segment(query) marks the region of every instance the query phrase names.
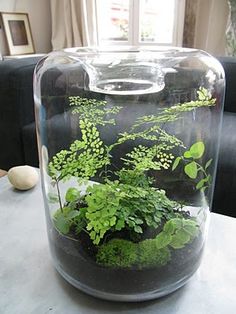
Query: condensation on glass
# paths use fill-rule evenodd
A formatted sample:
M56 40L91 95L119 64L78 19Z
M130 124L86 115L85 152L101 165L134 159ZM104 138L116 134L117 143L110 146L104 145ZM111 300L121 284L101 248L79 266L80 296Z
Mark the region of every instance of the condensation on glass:
M184 49L160 49L100 50L85 48L50 53L37 64L34 77L34 91L38 142L49 244L55 267L68 282L87 293L100 298L121 301L137 301L151 299L165 295L177 289L189 280L199 266L203 252L213 193L218 154L219 134L221 125L223 96L225 84L223 70L218 61L203 51Z

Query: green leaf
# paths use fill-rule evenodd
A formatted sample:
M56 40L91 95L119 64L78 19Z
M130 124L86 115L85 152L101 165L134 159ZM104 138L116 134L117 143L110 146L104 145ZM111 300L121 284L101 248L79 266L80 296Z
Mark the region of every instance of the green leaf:
M112 217L109 224L111 225L109 226L114 226L116 223L116 217L114 217L116 216Z
M96 232L95 231L91 231L90 234L90 238L93 240L95 240L96 236Z
M157 235L156 240L156 245L157 249L160 249L165 247L171 242L172 238L171 234L170 234L166 232L161 232L161 233Z
M176 169L179 164L180 160L181 162L181 157L177 157L174 162L172 166L172 171Z
M63 214L59 214L55 219L54 217L54 223L56 228L63 234L68 234L70 228L70 224L68 220L65 218Z
M181 229L182 230L178 230L175 235L172 236L172 239L169 245L175 249L179 249L184 247L184 245L190 241L190 235L185 230Z
M203 101L209 98L210 98L208 94L208 90L202 87L200 88L199 89L197 92L199 101L200 100Z
M190 151L189 149L191 155L194 159L198 159L201 158L204 153L205 149L205 146L203 142L201 141L195 143L190 147Z
M80 212L77 210L73 210L70 212L69 213L67 216L67 219L72 219L80 215Z
M177 230L182 228L183 224L183 219L179 218L173 218L166 222L163 228L164 232L169 233L167 234L172 234Z
M209 184L213 183L212 182L212 176L210 175L209 174L206 178L206 182Z
M139 218L136 218L135 216L134 220L136 224L143 224L143 220Z
M134 227L134 231L137 233L143 233L143 231L141 227L136 225Z
M103 228L104 226L106 230L110 225L109 221L107 220L105 220L102 224Z
M192 225L188 225L184 227L184 229L191 237L192 238L193 238L197 235L199 230L197 226Z
M198 190L202 188L203 187L205 183L205 179L201 179L196 186L197 191Z
M187 151L184 153L184 157L187 158L192 158L191 152L190 151Z
M125 224L123 219L119 219L116 224L115 229L119 231L120 230L123 228L124 228Z
M187 175L192 179L195 179L197 176L198 171L196 162L192 161L194 162L192 162L188 164L184 167L184 171L186 174Z
M205 166L205 170L210 166L213 160L214 159L209 159L211 160L208 160Z
M115 215L116 211L117 211L117 207L113 206L114 207L110 207L107 211L107 213L109 213L111 215ZM115 204L114 203L114 205L115 205Z
M206 184L204 183L208 183L209 186L211 180L211 176L209 174L207 177L200 180L196 186L197 189L201 189L201 191L203 187L205 188L207 188L203 186Z
M79 199L80 197L80 191L78 189L74 188L69 188L66 193L65 198L66 201L69 202L73 202Z
M89 231L93 229L93 224L91 222L87 225L86 229Z
M165 224L163 229L165 233L172 234L173 234L176 229L176 226L174 222L173 223L173 219L172 219L167 222Z
M205 187L207 186L203 187L199 190L202 192L204 192L205 191L207 187Z
M59 198L57 194L49 192L47 195L50 203L58 203L59 202Z

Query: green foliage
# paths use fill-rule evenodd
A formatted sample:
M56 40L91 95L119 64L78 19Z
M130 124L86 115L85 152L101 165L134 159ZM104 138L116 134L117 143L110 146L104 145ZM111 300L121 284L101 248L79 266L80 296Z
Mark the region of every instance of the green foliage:
M81 196L80 192L78 189L74 188L69 188L66 193L65 197L66 203L64 207L57 210L54 215L53 218L54 224L60 233L64 234L68 234L72 228L75 228L76 232L78 233L85 227L87 223L85 215L85 210L81 205L79 209L78 206L79 205L84 203L84 196Z
M163 217L172 217L175 215L173 210L178 208L179 204L168 199L163 190L160 190L150 187L150 183L144 174L132 172L132 170L127 171L128 176L125 176L125 170L123 169L120 174L120 181L109 181L105 184L92 185L92 187L88 187L85 199L87 206L86 217L88 221L87 229L94 244L99 244L101 240L108 231L119 231L124 228L128 229L132 232L143 234L143 228L147 227L157 228ZM129 181L131 172L134 180L134 185ZM126 180L126 179L128 179L129 185Z
M186 174L187 175L192 179L196 179L198 171L197 164L195 161L193 161L191 162L186 165L185 164L184 171Z
M111 108L106 108L106 102L93 99L82 98L78 96L69 96L70 106L73 106L72 114L79 114L80 121L79 124L82 135L82 140L77 140L73 142L68 150L62 150L54 156L48 166L49 175L56 181L67 180L72 176L80 178L92 178L97 172L97 170L105 166L109 165L110 162L107 148L100 138L100 134L97 128L97 124L104 126L108 124L115 124L115 120L110 117L120 111L120 107L114 106Z
M162 125L165 123L173 122L179 119L183 113L192 111L197 108L214 106L216 101L216 100L212 98L210 94L206 89L201 87L197 92L198 96L197 100L175 105L162 111L159 115L148 115L138 118L129 132L120 133L117 142L108 147L109 153L115 146L120 145L127 141L134 141L141 138L142 139L149 142L154 140L154 145L148 147L141 145L134 148L132 152L128 153L124 159L126 165L142 171L168 169L173 162L173 156L170 151L175 147L184 147L183 142L176 137L163 130ZM198 142L193 145L188 152L192 158L197 159L201 157L199 154L204 154L204 147L202 147L203 142ZM194 177L194 171L195 163L186 169L190 168L190 175ZM177 158L172 167L174 171L181 159Z
M82 134L82 140L77 140L73 142L70 146L69 150L63 150L56 154L51 161L48 166L50 176L55 180L68 179L72 176L83 178L87 179L92 177L96 174L97 170L110 163L108 156L107 157L106 147L100 138L100 135L98 130L92 123L85 119L86 120L80 120L80 127Z
M182 158L178 156L178 158L177 156L172 165L172 171L173 171L177 168L179 164L182 159Z
M69 188L66 193L65 198L66 202L75 202L79 200L81 195L79 194L81 194L79 190L75 188Z
M59 202L59 198L57 194L50 192L47 194L48 201L51 203L58 203Z
M97 253L96 258L97 262L102 265L107 267L118 268L129 268L134 267L143 268L154 267L158 267L166 265L169 260L171 256L169 248L157 249L155 239L149 239L142 241L139 243L134 243L130 241L121 239L113 239L110 241L100 246Z
M177 218L173 218L166 222L164 226L163 231L156 237L157 245L158 248L163 248L167 246L168 245L175 249L179 249L184 247L187 243L193 240L197 235L199 231L199 227L196 221L192 219Z
M210 92L208 92L208 90L202 87L201 86L197 92L198 96L198 100L201 101L210 101L211 103L212 105L212 103L215 104L215 99L212 99L212 96Z
M197 92L198 97L197 100L184 103L173 106L165 110L164 109L164 113L171 114L173 113L175 116L176 117L180 114L184 112L188 112L193 110L197 108L204 107L214 106L216 102L216 99L212 98L212 96L208 90L202 87L201 86Z
M76 217L77 219L80 215L80 213L79 211L74 209L71 207L66 207L66 206L61 209L62 210L59 209L54 215L53 219L55 226L58 230L60 232L63 234L68 234L70 230L74 223Z
M117 212L119 209L120 198L122 197L122 193L116 189L116 183L110 183L112 184L99 185L95 185L87 189L88 194L85 199L88 206L87 208L86 217L88 219L87 230L89 231L90 237L94 244L98 244L108 230L109 230L114 226L116 226L115 229L123 227L124 222L119 221L117 216Z
M113 239L107 243L100 246L98 252L96 256L96 259L98 263L108 267L126 267L124 268L130 267L136 263L137 255L137 245L133 242L121 239Z
M187 158L199 159L200 158L203 156L205 150L205 146L203 142L201 141L194 143L190 148L189 150L184 153L184 157Z
M159 144L160 145L155 145L151 147L147 147L140 145L134 148L131 152L126 154L126 156L128 157L121 159L125 161L125 165L129 166L133 166L134 169L138 171L147 171L151 169L154 170L168 169L170 166L174 158L173 154L167 152L167 145Z
M140 117L137 121L137 123L132 128L130 133L126 132L122 133L120 133L117 142L109 146L109 151L111 151L115 146L120 145L127 141L135 141L135 140L140 138L146 141L152 141L159 142L160 149L164 149L169 150L175 147L176 146L180 146L184 147L184 146L181 140L180 140L174 136L169 134L165 131L157 124L154 125L150 127L147 127L144 122L140 123ZM136 127L141 127L145 129L143 131L135 132ZM149 117L147 116L143 117L142 117L145 122L145 117Z
M59 211L55 213L54 218L54 223L55 227L59 230L60 233L64 234L68 234L71 226L71 222L70 221L65 214L60 211Z
M158 115L149 115L138 118L137 122L134 124L133 129L135 129L141 126L145 126L145 135L155 132L162 131L161 127L163 123L167 123L175 121L179 119L181 114L185 112L189 112L195 109L203 107L207 107L214 106L216 102L216 99L213 99L208 91L201 86L197 92L198 96L197 100L183 103L171 106L171 107L164 110ZM176 138L173 137L173 141L175 142ZM163 134L164 138L167 135ZM148 124L150 126L148 129Z
M171 256L170 251L168 247L160 248L160 250L157 246L157 241L154 239L146 239L148 240L141 241L138 246L139 248L139 252L138 265L140 268L147 267L158 267L166 265L169 260L170 260Z
M66 193L65 197L66 201L66 206L56 212L54 216L54 221L56 226L59 231L65 234L69 233L72 226L79 232L85 227L89 234L91 239L95 245L98 245L108 231L119 231L125 228L136 234L142 234L145 227L157 228L163 218L167 219L176 215L172 209L178 209L179 204L168 199L165 194L165 191L156 189L150 186L153 181L141 172L137 172L133 170L122 170L117 173L120 179L112 182L108 180L106 184L95 184L87 188L85 196L81 196L80 192L75 188L69 188ZM82 206L78 205L82 202ZM76 209L79 207L79 211Z
M103 126L109 124L115 124L115 120L110 117L112 115L116 114L120 111L121 107L116 106L112 106L112 108L106 108L107 102L105 101L101 101L94 99L80 98L82 97L76 96L71 96L69 97L70 105L73 109L71 114L79 114L79 118L82 120L86 120L88 121L95 126L97 125L101 125Z
M205 152L205 144L201 141L196 142L187 150L181 140L163 130L163 125L180 119L182 114L190 112L198 108L214 106L215 101L205 88L199 88L197 100L175 105L163 110L157 115L146 115L138 118L130 130L119 134L116 141L107 147L101 139L99 128L116 124L113 115L118 114L121 108L116 106L109 108L107 102L73 96L69 97L70 104L73 114L77 114L79 118L79 127L81 131L81 139L74 141L67 150L61 150L54 156L48 166L49 174L57 185L58 191L58 197L53 200L58 200L60 207L53 216L55 227L63 234L86 232L93 243L98 249L97 261L105 266L116 267L130 267L134 265L140 267L149 267L165 265L170 258L171 249L180 249L192 241L198 234L199 228L195 221L191 219L185 219L180 204L169 199L164 191L153 187L153 178L148 175L149 170L156 171L170 169L175 170L182 162L184 172L189 179L196 180L196 189L204 190L211 184L211 177L206 173L213 159L208 160L204 166L200 164ZM67 180L72 176L82 180L91 180L97 174L99 169L103 184L96 184L87 187L86 193L83 197L77 188L69 188L66 193L64 205L62 204L58 184L59 180ZM134 141L142 139L142 145L137 145L122 158L123 166L120 170L115 172L116 180L109 180L107 174L112 161L112 152L115 147L129 141ZM132 241L134 238L136 243L120 239L114 239L105 244L106 237L124 231ZM144 231L148 229L157 230L158 227L162 230L154 239L148 239L141 241ZM177 147L184 149L183 156L174 158L173 151Z
M80 127L82 134L82 140L77 140L71 144L69 150L63 150L57 153L53 158L48 167L50 176L57 181L66 180L73 176L80 178L91 178L97 173L98 169L105 168L111 163L111 152L114 147L130 140L135 140L139 138L148 141L155 141L156 143L152 146L147 147L142 145L135 147L133 151L127 154L124 160L126 166L131 166L135 169L142 171L168 169L171 165L173 161L173 156L170 151L176 146L184 147L184 144L179 139L163 130L162 127L163 123L175 121L180 118L180 114L205 106L213 106L215 101L205 88L200 88L198 92L198 98L197 100L175 105L162 111L158 116L151 115L138 118L129 132L119 134L118 141L106 147L101 140L97 125L105 126L107 124L115 124L115 120L109 116L119 113L121 108L116 106L108 108L106 102L93 99L82 98L78 96L73 96L69 97L70 105L73 109L71 113L79 115L80 121ZM195 164L194 162L190 167L188 166L186 171L193 177ZM194 157L194 149L192 149L192 153ZM176 160L173 168L176 168Z
M196 189L199 190L199 189L203 191L208 187L210 186L211 182L211 176L207 174L207 172L206 171L211 164L212 163L212 159L208 160L205 165L205 167L204 167L196 161L203 157L205 150L205 146L203 142L202 141L198 141L191 146L189 150L185 151L182 157L177 157L174 162L172 166L172 171L176 169L178 166L181 160L185 162L184 169L185 174L190 178L195 180L198 176L198 175L202 177L199 180L196 185Z
M143 171L138 171L136 168L135 170L129 169L125 169L123 168L117 172L116 173L116 174L119 178L119 180L121 183L129 185L135 187L140 187L146 189L148 189L151 185L152 187L153 181L154 181L152 177L147 176Z
M107 243L103 244L98 248L98 252L96 258L98 263L108 267L124 267L128 268L133 267L145 268L152 267L158 267L166 265L171 258L171 249L180 249L193 240L197 235L199 231L199 227L195 221L191 219L175 218L168 221L163 227L163 231L158 234L156 238L143 240L138 243L133 243L133 242L121 239L113 239Z

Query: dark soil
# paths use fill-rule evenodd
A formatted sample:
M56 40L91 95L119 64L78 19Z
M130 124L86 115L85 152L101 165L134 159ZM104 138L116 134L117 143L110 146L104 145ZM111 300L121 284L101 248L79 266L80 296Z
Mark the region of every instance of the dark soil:
M203 249L203 242L201 234L191 243L180 249L171 251L171 260L164 266L152 268L138 269L114 269L105 267L97 264L95 260L96 253L96 249L91 243L88 237L83 233L80 238L75 240L60 234L52 225L50 219L48 219L49 241L51 250L54 258L57 262L62 270L71 277L78 281L78 286L81 284L92 289L113 294L140 294L157 290L161 290L166 287L173 285L182 280L191 276L199 266Z

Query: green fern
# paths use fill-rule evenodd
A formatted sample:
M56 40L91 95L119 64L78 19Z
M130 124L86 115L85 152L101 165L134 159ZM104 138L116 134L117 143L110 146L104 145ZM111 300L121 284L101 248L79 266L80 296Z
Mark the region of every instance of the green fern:
M182 247L192 239L187 230L196 231L196 227L183 220L179 221L174 219L183 219L180 204L169 199L163 191L153 187L153 179L147 175L149 170L157 171L170 168L175 169L183 158L178 156L174 162L173 149L178 146L186 149L183 142L175 136L168 133L163 129L163 123L173 122L181 118L182 113L193 111L198 108L214 106L216 101L211 96L205 88L199 88L197 100L175 105L162 111L159 115L148 115L138 118L129 131L119 134L117 141L109 146L105 145L100 136L99 127L116 124L113 115L118 114L121 108L117 106L109 108L106 102L74 96L69 97L72 113L79 115L79 126L82 135L80 139L73 142L67 150L62 150L54 156L48 166L49 174L56 182L58 190L58 198L61 208L54 214L54 222L57 229L64 234L68 234L73 228L78 234L83 230L88 233L92 242L99 247L109 233L120 231L124 229L129 232L130 238L139 239L146 228L158 228L164 220L168 222L155 241L155 245L161 249ZM189 151L185 151L184 158L188 160L184 171L190 178L201 172L206 176L198 182L196 188L201 189L210 185L210 177L205 173L211 162L210 159L204 167L200 165L199 160L203 153L202 144L196 143L190 147ZM61 180L67 180L72 176L81 179L92 179L97 173L104 174L103 180L104 184L98 184L88 187L83 200L77 190L67 190L65 204L61 202L58 183ZM112 162L112 151L116 146L121 145L128 141L135 141L139 139L144 140L143 144L135 147L122 158L123 167L114 173L117 179L113 181L108 180L107 176L108 168ZM164 251L167 259L168 259L168 252ZM174 225L172 232L170 225ZM156 258L160 257L158 251Z
M50 176L54 179L58 181L62 180L62 179L66 180L73 176L80 178L88 179L94 176L100 168L111 163L107 155L107 149L100 137L98 129L89 121L86 119L80 121L79 125L82 133L82 140L77 140L73 142L70 146L69 150L63 150L56 154L52 159L48 166Z
M202 87L201 86L197 92L197 96L198 94L197 100L192 101L178 104L166 109L160 114L156 116L155 115L151 115L145 116L138 118L136 123L133 126L133 130L134 130L138 127L145 125L146 129L146 133L150 133L152 132L157 128L161 127L162 123L173 122L179 119L182 113L192 111L198 108L205 107L210 107L215 105L216 101L216 99L212 97L208 90ZM148 128L148 124L154 124L154 130L153 127Z
M104 126L107 124L115 124L115 120L109 116L116 114L120 111L121 107L117 106L112 106L112 108L108 108L106 107L107 103L106 101L101 101L94 99L80 98L82 97L76 96L70 96L69 99L69 105L73 108L72 113L73 114L78 114L80 119L89 121L89 122L95 126L100 125Z
M131 152L126 154L126 158L122 158L122 159L125 163L126 166L131 166L138 171L159 170L164 169L168 169L171 165L174 158L173 154L166 152L173 146L168 146L164 144L158 144L160 145L155 145L151 147L147 147L140 145L134 148Z
M88 207L87 207L85 216L86 216L88 222L87 229L94 244L99 244L108 231L119 231L125 228L130 230L131 234L142 234L145 227L157 228L163 218L177 217L173 209L179 209L179 204L173 201L169 200L164 191L153 188L150 185L150 181L140 174L138 178L134 176L135 171L133 171L132 177L134 181L136 178L137 185L130 181L131 170L128 170L127 175L130 184L127 183L124 170L122 170L120 176L120 181L109 181L105 184L97 184L87 188L87 194L85 197L85 201Z

